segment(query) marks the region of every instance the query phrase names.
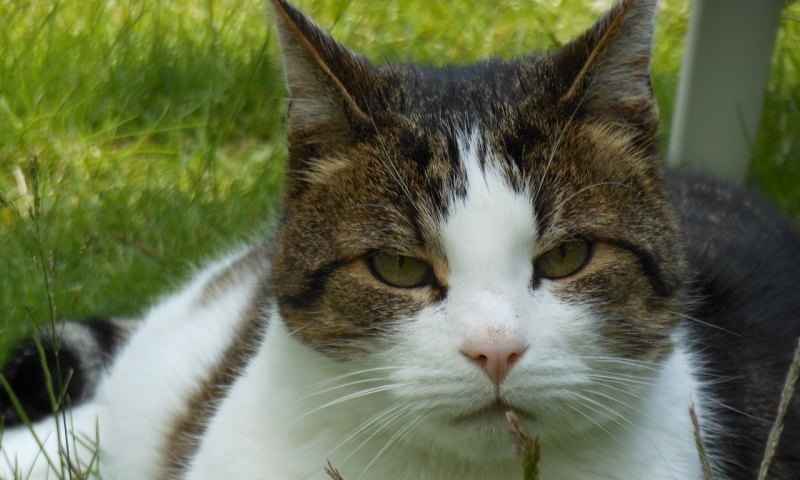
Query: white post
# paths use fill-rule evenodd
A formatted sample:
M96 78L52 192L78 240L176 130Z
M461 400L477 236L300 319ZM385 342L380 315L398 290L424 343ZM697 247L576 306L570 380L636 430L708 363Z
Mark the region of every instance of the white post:
M668 163L670 167L686 166L692 170L716 175L735 182L742 182L746 174L758 128L773 49L783 0L694 0L687 34L686 51L679 82L668 152Z

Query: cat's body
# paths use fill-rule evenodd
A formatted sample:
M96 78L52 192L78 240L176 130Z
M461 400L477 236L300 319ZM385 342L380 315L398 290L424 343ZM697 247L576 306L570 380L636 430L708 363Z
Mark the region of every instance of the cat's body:
M522 465L509 438L505 411L514 410L528 431L541 439L541 479L702 479L689 408L695 405L714 467L724 478L753 478L800 325L790 314L800 310L800 234L786 221L726 186L672 174L663 182L653 136L657 118L647 74L654 2L622 2L586 35L554 55L439 70L397 65L377 69L347 52L287 4L275 2L292 101L289 111L290 162L284 216L274 239L209 266L182 290L154 307L118 354L89 399L72 411L72 427L91 438L99 432L101 475L118 479L322 479L328 459L346 479L522 479ZM789 479L800 466L797 400L791 406L773 477ZM40 451L25 428L6 431L1 449L25 470ZM89 463L92 449L73 441L69 454L76 465ZM51 434L47 449L58 462L56 438ZM47 418L36 426L44 436L54 425ZM32 478L45 478L46 465L40 460ZM755 291L739 293L749 279Z

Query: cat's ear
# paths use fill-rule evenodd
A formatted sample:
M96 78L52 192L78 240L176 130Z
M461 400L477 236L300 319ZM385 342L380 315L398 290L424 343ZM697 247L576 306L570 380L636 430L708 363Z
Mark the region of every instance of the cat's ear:
M370 85L374 67L364 58L349 51L297 9L283 0L273 0L275 14L284 61L285 78L290 95L288 118L289 137L292 143L316 144L317 147L326 145L342 145L361 129L368 128L372 121L363 99L367 97L363 91Z
M580 108L586 111L614 117L640 125L648 129L655 129L658 121L658 111L653 96L650 74L650 64L656 0L621 0L591 28L577 39L564 47L556 54L554 59L557 70L567 87L561 98L562 102L580 102Z

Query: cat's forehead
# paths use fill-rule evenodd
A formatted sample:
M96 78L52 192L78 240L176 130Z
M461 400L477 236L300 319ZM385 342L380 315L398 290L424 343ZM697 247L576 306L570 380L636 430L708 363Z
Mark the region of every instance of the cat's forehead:
M517 60L490 60L468 65L450 65L442 67L423 67L411 64L387 64L379 69L376 85L379 96L386 101L385 106L408 118L433 124L460 124L462 128L471 124L493 125L518 113L521 107L527 107L539 103L542 107L555 103L553 82L557 79L552 73L552 64L546 55L533 54Z

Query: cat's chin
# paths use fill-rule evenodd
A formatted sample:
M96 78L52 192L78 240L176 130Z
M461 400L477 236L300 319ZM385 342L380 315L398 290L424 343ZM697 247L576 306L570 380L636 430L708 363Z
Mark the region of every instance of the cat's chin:
M537 415L509 404L503 400L497 399L492 403L476 410L458 415L449 422L456 426L465 426L473 424L483 424L501 422L508 426L508 414L512 412L523 421L535 421Z
M483 461L488 459L495 461L512 458L516 455L509 437L511 426L507 417L508 412L513 411L526 428L535 426L535 415L498 399L482 407L450 415L437 416L430 419L421 429L421 436L432 441L431 445L456 454L463 459Z

